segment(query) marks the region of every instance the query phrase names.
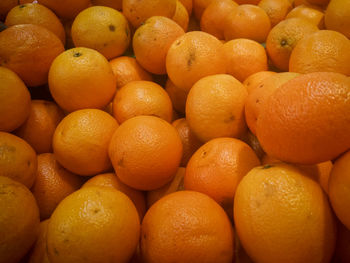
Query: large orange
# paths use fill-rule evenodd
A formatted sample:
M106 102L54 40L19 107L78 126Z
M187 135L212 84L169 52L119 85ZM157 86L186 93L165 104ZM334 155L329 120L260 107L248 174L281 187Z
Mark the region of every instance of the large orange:
M108 156L108 145L113 134L118 127L117 121L107 113L101 110L95 109L85 109L72 112L63 119L56 128L53 138L53 151L57 160L63 167L72 172L81 175L95 175L102 172L108 171L111 167L111 163Z
M337 0L333 0L331 1L330 1L325 12L325 25L327 29L334 30L339 32L343 34L347 37L349 38L350 36L350 19L349 15L350 11L350 3L349 1Z
M0 176L5 176L17 181L23 184L29 188L33 185L36 177L37 163L37 157L35 152L31 146L27 142L20 138L10 133L4 132L0 132Z
M230 221L222 208L212 199L204 194L192 191L179 191L163 197L154 204L147 212L141 226L141 250L142 256L145 262L154 263L162 262L163 263L177 262L188 263L205 262L228 263L232 262L234 245L233 240L233 231Z
M176 39L185 33L183 29L174 21L166 17L158 16L153 16L149 18L135 31L132 44L136 59L141 66L148 71L155 74L166 74L166 56L169 48Z
M136 116L143 115L151 115L159 117L171 123L172 117L172 103L167 93L161 86L154 82L148 81L141 81L133 81L128 83L118 90L115 97L113 101L113 115L120 124L129 119Z
M85 108L102 108L108 104L112 99L116 90L116 78L108 61L102 54L92 49L79 47L67 50L58 56L53 62L50 68L49 75L49 85L50 91L54 99L60 107L69 112Z
M7 67L17 73L27 86L38 86L47 83L49 69L52 62L64 49L63 44L57 36L49 30L42 26L30 24L21 24L12 26L0 32L0 66Z
M229 74L219 74L202 78L193 86L188 95L186 103L186 119L192 131L201 141L205 142L218 137L238 137L243 134L246 129L246 125L244 117L244 105L248 94L243 84Z
M257 123L257 136L264 150L270 155L283 161L306 164L314 164L333 159L350 148L350 116L344 113L350 111L350 105L348 102L347 97L350 91L350 78L338 73L326 72L319 72L301 75L290 80L283 85L272 94L262 106Z
M126 50L130 44L131 34L127 20L122 13L112 8L103 6L92 6L79 13L75 18L71 28L71 33L72 39L76 47L85 47L94 49L98 51L108 59L110 59L122 55Z
M257 167L252 169L241 181L237 188L234 203L234 218L236 230L243 247L254 262L280 263L311 262L330 262L334 250L336 237L336 225L327 197L319 185L296 168L285 164L276 164Z
M39 208L41 220L49 218L56 207L64 198L75 191L79 189L83 182L81 177L68 171L59 164L56 160L54 154L50 153L45 153L37 155L38 161L38 166L37 170L36 179L31 189L32 192L37 202Z
M261 0L258 5L260 7L264 10L269 17L271 23L271 27L273 27L281 21L285 19L286 15L292 10L292 2L289 0Z
M1 195L0 202L0 263L17 263L29 250L36 240L39 232L39 211L34 197L27 187L22 184L4 176L0 176L0 191Z
M342 34L338 32L330 30L320 30L307 36L300 40L294 48L291 54L289 62L289 71L302 73L319 72L325 71L330 72L338 72L350 76L350 68L349 64L350 58L350 40Z
M31 96L28 89L23 82L16 73L9 69L4 67L0 67L0 80L1 78L0 87L0 131L11 132L17 128L25 122L29 115L31 104Z
M91 263L100 262L127 263L131 258L135 250L139 240L140 226L140 222L137 210L131 200L123 193L113 188L105 187L92 186L82 188L65 198L58 206L52 215L49 222L47 233L47 244L48 256L51 263Z
M182 143L177 131L171 124L162 119L152 116L136 116L122 123L113 135L109 147L109 156L113 165L115 172L122 182L134 188L142 190L152 190L160 187L172 180L179 166L182 156Z
M223 44L215 37L207 33L198 31L192 31L186 33L173 42L168 51L166 58L166 67L168 75L172 82L178 87L187 91L189 91L195 82L204 77L209 75L225 73L226 71L226 64L223 49Z
M223 207L227 211L232 215L233 200L237 186L243 177L253 168L260 165L260 161L253 150L248 145L242 141L234 138L217 138L212 140L211 140L199 148L192 156L186 168L186 173L184 179L184 186L186 190L191 190L201 192L211 197Z

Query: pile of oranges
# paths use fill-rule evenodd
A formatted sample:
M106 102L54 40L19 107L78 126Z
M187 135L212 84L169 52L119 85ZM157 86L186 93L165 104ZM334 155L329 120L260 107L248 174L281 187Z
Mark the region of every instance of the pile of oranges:
M0 0L0 263L171 263L350 263L350 0L37 0Z

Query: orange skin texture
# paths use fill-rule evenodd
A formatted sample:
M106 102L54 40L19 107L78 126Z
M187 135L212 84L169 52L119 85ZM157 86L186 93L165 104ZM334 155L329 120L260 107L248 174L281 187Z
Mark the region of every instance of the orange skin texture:
M1 81L0 88L1 86L0 99L1 102L0 107L0 131L9 132L14 130L24 123L28 116L30 111L31 105L31 96L28 89L23 82L18 76L18 75L9 69L4 67L0 67L0 77Z
M345 75L350 76L350 69L349 65L350 57L350 40L340 33L332 30L320 30L300 40L294 48L291 54L289 62L289 70L293 72L303 73L320 72L337 72Z
M29 259L28 263L50 263L48 258L47 251L46 239L47 233L47 228L49 220L47 219L48 220L41 221L39 227L39 232L38 236L31 253Z
M64 198L80 188L83 182L81 177L68 171L59 164L56 160L54 154L50 153L44 153L38 155L38 167L36 175L36 179L31 189L32 192L37 202L39 208L41 220L48 219L57 206Z
M314 164L329 160L332 160L348 149L350 145L350 138L348 133L350 121L349 116L343 113L350 111L350 106L346 99L350 89L350 79L343 75L338 73L326 72L317 72L315 73L303 74L287 82L274 92L267 100L261 109L257 123L257 136L263 148L267 154L283 161L304 164Z
M227 216L224 211L215 201L204 194L192 191L179 191L165 196L156 202L147 212L142 223L141 230L141 253L146 262L160 262L167 263L174 262L193 263L200 262L204 263L211 262L232 262L234 245L234 239L232 226Z
M165 89L169 96L172 102L173 108L178 112L183 114L185 113L185 109L188 92L175 86L173 82L168 78L166 82Z
M228 209L232 215L232 210L233 200L237 186L242 178L253 168L260 165L260 161L253 150L248 145L242 141L234 138L227 138L223 137L214 139L201 146L192 156L186 168L186 173L184 179L184 186L186 190L191 190L201 192L211 197L227 211Z
M261 85L262 85L264 80L269 77L278 73L271 71L261 71L251 75L244 80L243 83L247 89L248 93L248 94Z
M39 231L39 225L40 221L39 216L39 211L34 197L28 188L22 184L9 178L0 175L0 187L1 191L0 206L1 211L0 218L0 263L14 263L19 262L22 257L29 251L37 238Z
M134 81L127 84L118 90L115 97L113 101L113 115L120 124L129 119L136 116L143 115L151 115L159 117L167 121L167 122L171 122L172 118L172 103L168 94L161 86L153 82L149 81Z
M166 67L165 63L168 50L171 44L179 37L185 33L183 29L174 21L168 18L159 16L153 16L145 21L135 32L132 43L136 59L140 65L148 71L155 74L166 74Z
M64 51L63 44L57 36L46 28L37 25L29 24L13 25L0 33L0 65L9 68L19 75L26 85L31 86L38 86L47 83L48 74L51 63L58 55Z
M109 145L109 156L115 171L120 180L131 187L141 190L152 190L161 187L172 180L176 173L181 161L183 149L182 143L179 135L176 129L169 123L157 117L151 116L136 116L122 123L113 135Z
M270 19L271 24L271 28L273 27L281 21L285 19L285 17L292 9L292 3L288 0L261 0L258 5L260 7L266 12Z
M42 100L31 100L31 108L28 119L15 131L15 134L28 142L33 148L37 154L49 152L52 152L52 141L53 135L57 126L64 116L63 110L58 107L56 103L50 101Z
M172 20L176 22L179 26L180 25L184 32L187 32L189 21L189 16L188 12L186 8L181 2L182 1L177 0L176 5L176 10L174 15L172 18Z
M209 75L225 73L226 71L226 63L223 48L223 44L216 38L208 33L196 31L186 33L173 42L168 51L166 59L166 67L168 75L172 82L178 87L188 92L197 80Z
M254 262L268 262L272 263L283 262L330 262L335 247L336 235L336 229L335 220L326 195L320 185L301 172L294 166L281 163L253 168L241 181L237 188L234 203L234 217L236 229L241 242L247 253Z
M286 19L300 17L298 18L303 18L307 20L318 27L320 29L324 29L325 25L324 24L324 12L320 9L317 7L309 5L302 4L294 8L287 14Z
M350 9L350 4L348 1L336 0L332 0L327 7L327 8L325 12L325 27L330 30L334 30L339 32L343 34L347 37L349 38L350 36L350 19L349 15Z
M0 132L0 147L1 151L0 160L0 176L8 177L21 183L30 188L33 184L35 180L37 167L37 158L36 154L34 150L27 142L20 138L10 133L4 132Z

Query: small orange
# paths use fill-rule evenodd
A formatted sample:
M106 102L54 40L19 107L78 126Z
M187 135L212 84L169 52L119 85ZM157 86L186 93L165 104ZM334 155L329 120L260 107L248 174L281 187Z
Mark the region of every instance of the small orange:
M172 20L176 22L184 31L185 32L187 31L189 22L189 17L188 12L186 8L181 2L180 0L177 0L176 5L176 10L174 15L172 18Z
M342 34L338 32L330 30L320 30L309 35L298 41L291 54L289 62L289 71L301 73L322 72L335 72L350 76L350 69L349 65L350 57L350 40Z
M175 13L176 9L176 0L122 0L122 7L123 13L131 24L136 28L137 28L147 19L153 16L162 16L172 18Z
M212 140L211 140L199 148L192 156L186 168L186 173L184 179L184 186L186 190L191 190L201 192L211 197L217 202L232 216L233 201L237 186L243 177L253 168L260 165L260 161L253 150L248 145L242 141L234 138L217 138Z
M271 263L290 262L330 262L334 250L336 238L336 225L327 197L318 184L291 165L282 164L267 165L254 168L244 176L237 188L234 203L234 219L237 233L244 248L251 259L255 262L267 262Z
M56 207L64 198L75 191L79 189L83 182L81 177L68 171L61 166L56 160L54 154L50 153L44 153L37 156L38 160L38 167L36 175L36 179L33 186L32 186L31 190L37 202L39 208L41 221L42 220L49 218Z
M185 108L187 97L188 92L175 86L173 82L168 78L166 82L165 89L169 96L172 102L173 108L178 112L182 114L186 113L185 112Z
M30 24L21 24L12 26L0 32L0 65L9 68L19 75L26 85L31 86L39 86L47 83L47 79L50 66L52 62L64 49L63 44L57 36L49 30L42 26Z
M118 90L115 97L113 101L113 115L120 124L129 119L136 116L143 115L152 115L163 119L167 121L167 122L171 122L172 118L172 103L166 91L159 85L154 82L148 81L138 81L133 81L128 83Z
M41 221L39 227L39 233L36 241L32 249L31 248L30 257L28 263L50 263L48 258L47 251L46 239L47 233L47 228L49 220L47 219L48 220Z
M119 11L123 10L122 9L122 0L90 0L93 5L98 6L105 6L113 8Z
M256 73L255 73L246 78L243 82L244 86L247 88L248 94L252 92L255 89L262 85L265 79L275 74L276 74L276 72L270 71L261 71Z
M307 36L313 33L318 31L317 26L313 24L302 18L290 18L282 21L272 28L268 35L266 42L266 49L269 56L274 66L283 71L288 71L289 67L289 61L292 51L298 42L298 41Z
M165 63L168 50L171 44L179 37L185 33L183 29L174 21L169 18L160 16L152 16L146 20L142 25L138 27L134 34L132 44L136 59L141 66L148 71L155 74L166 74L166 67Z
M52 140L54 132L57 126L64 116L64 112L57 105L57 104L51 101L41 100L31 100L31 108L28 119L15 131L15 134L23 139L29 143L38 154L41 153L52 152Z
M319 29L323 29L324 27L324 14L322 10L320 10L316 7L308 5L303 4L298 6L294 8L287 14L286 19L293 18L303 18L307 20L318 27Z
M108 156L108 145L113 134L118 127L117 121L107 113L101 110L95 109L84 109L75 111L69 114L60 122L55 131L53 138L53 151L57 160L63 167L72 172L81 175L94 175L109 170L111 167L111 163Z
M67 50L58 56L51 65L49 73L49 86L52 96L58 105L63 109L70 112L80 109L89 108L102 108L108 104L112 100L116 90L116 78L108 61L102 54L92 49L79 47Z
M17 181L23 184L29 188L33 185L36 177L37 163L37 157L35 152L31 146L27 142L20 138L10 133L4 132L0 132L0 176L5 176Z
M0 263L17 263L30 249L36 240L39 232L39 225L40 221L39 216L39 211L34 197L28 188L22 184L9 178L0 175L0 187L1 191L0 206L1 213L0 214Z
M115 189L107 187L92 186L82 188L63 199L51 216L48 226L47 235L47 250L50 263L60 263L58 262L73 263L114 262L127 263L131 258L137 246L140 236L140 222L137 210L131 200L123 193Z
M224 35L226 41L238 38L247 38L262 43L264 43L271 28L271 23L269 17L264 10L260 7L255 5L248 4L244 4L235 8L230 12L226 18L224 30Z
M230 0L214 0L207 6L202 15L200 21L200 27L202 31L209 33L221 40L225 39L224 34L225 21L226 17L234 8L238 6L234 1Z
M246 129L246 125L244 117L244 105L248 94L243 84L229 74L219 74L202 78L193 86L188 95L186 103L186 119L193 133L203 142L209 141L211 139L219 137L238 137L244 133Z
M71 28L71 33L72 39L76 47L85 47L94 49L98 51L108 59L114 58L123 54L129 46L131 37L128 22L122 13L112 8L104 6L92 6L79 13L75 18Z
M166 67L168 75L172 82L178 87L187 91L189 91L195 82L204 77L209 75L225 73L226 71L226 65L223 47L223 44L215 37L207 33L199 31L193 31L186 33L173 42L168 51L166 58Z
M83 187L96 186L111 187L122 192L128 196L131 199L135 206L138 212L140 220L141 222L146 212L146 200L144 192L134 189L121 182L119 178L117 177L115 173L103 173L105 174L101 174L94 176L84 183Z
M261 0L258 5L260 7L264 10L269 17L271 23L271 27L273 27L281 21L285 19L286 15L291 11L293 7L291 2L289 1L291 0Z
M333 0L331 1L330 1L325 12L325 25L327 29L337 31L343 34L348 38L350 38L350 19L349 15L350 11L350 3L349 1L337 0Z
M163 197L150 207L145 216L141 226L141 253L145 262L160 262L164 263L177 262L187 263L200 262L206 262L227 263L232 262L234 250L234 236L232 226L229 219L222 208L211 198L201 193L192 191L178 191Z
M136 116L122 123L118 129L114 133L109 145L109 156L113 165L115 172L122 182L134 188L142 190L152 190L161 187L173 179L180 164L182 156L182 143L179 135L176 129L169 123L162 119L152 116Z
M191 157L203 143L197 138L191 130L186 119L184 118L180 118L176 120L171 124L175 127L179 134L183 145L183 153L180 165L184 167L186 167L186 166L188 162Z
M4 67L0 67L0 77L1 81L0 86L0 131L11 132L17 128L25 122L29 115L31 104L30 102L31 98L29 91L23 82L16 73L9 69Z
M239 38L224 43L224 51L227 63L227 74L231 75L237 79L242 82L248 77L253 74L262 71L268 71L267 55L265 49L262 45L255 41L249 39Z

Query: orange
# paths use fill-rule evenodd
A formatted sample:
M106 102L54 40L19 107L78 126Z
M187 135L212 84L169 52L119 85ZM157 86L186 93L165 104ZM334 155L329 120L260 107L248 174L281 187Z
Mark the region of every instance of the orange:
M123 10L122 9L122 0L90 0L93 5L100 6L105 6L113 8L119 11Z
M152 16L145 21L135 32L132 44L136 59L141 66L148 71L155 74L166 74L166 64L165 66L167 52L171 44L179 37L185 33L183 29L174 21L166 17L158 16Z
M334 30L339 32L343 34L347 37L350 38L350 19L349 15L350 11L350 2L348 1L337 0L334 0L330 1L325 12L325 25L327 29Z
M14 130L24 123L24 122L28 117L30 110L31 104L30 102L31 96L27 88L23 82L16 73L7 68L0 66L0 77L1 81L0 86L0 131L10 132Z
M152 115L163 119L167 121L167 122L171 122L172 118L172 103L166 91L159 85L154 82L148 81L138 81L133 81L128 83L118 90L115 97L113 101L113 115L120 124L129 119L136 116L143 115Z
M241 181L237 188L234 203L234 217L236 229L240 240L249 257L255 262L330 262L334 250L336 237L336 225L327 197L318 184L291 165L281 163L253 168Z
M140 26L145 20L153 16L162 16L172 18L175 13L176 9L176 0L122 0L122 7L123 13L131 24L136 28Z
M253 150L248 145L242 141L234 138L218 138L211 140L199 148L192 156L186 168L186 173L184 179L184 186L186 190L191 190L201 192L211 197L217 202L232 216L232 212L233 200L237 186L246 173L250 171L253 168L260 165L260 161Z
M183 153L180 165L184 167L186 167L186 166L188 162L191 157L203 143L197 138L191 130L187 121L185 118L180 118L176 120L171 124L175 127L179 134L183 145Z
M81 175L95 175L102 172L108 171L111 167L111 163L108 156L108 145L113 134L118 127L117 121L107 113L101 110L95 109L84 109L75 111L69 114L60 122L55 131L53 138L53 151L57 160L63 167L72 172Z
M244 86L247 88L248 94L252 92L255 89L262 85L265 79L275 74L276 74L276 72L270 71L259 71L261 72L254 73L248 77L243 81Z
M65 262L66 263L115 262L125 263L130 260L135 250L139 240L140 228L140 222L137 210L131 200L123 193L112 188L106 187L91 186L82 188L65 198L58 206L52 215L48 224L47 237L47 244L48 256L51 263Z
M193 1L193 0L177 0L181 2L186 9L188 13L188 14L190 17L192 13Z
M237 79L242 82L248 77L253 74L262 71L268 71L267 55L265 49L262 45L255 41L248 39L241 38L228 41L229 42L224 43L224 52L226 56L227 66L227 73L231 75Z
M186 8L181 2L180 0L177 0L176 4L176 8L175 13L172 18L172 20L176 22L177 24L181 26L185 33L187 31L189 22L189 17L188 12Z
M116 78L113 73L112 69L106 58L98 52L92 49L79 47L67 50L58 56L53 62L50 68L49 75L49 86L52 97L61 108L69 112L85 108L102 108L105 106L112 100L116 90Z
M201 19L201 17L204 11L214 0L192 0L193 4L192 3L193 7L194 16L199 22Z
M209 75L225 73L226 71L226 64L223 49L223 44L216 38L208 33L196 31L186 33L173 42L168 51L166 58L166 67L168 75L174 85L186 91L189 91L195 82L204 77Z
M36 179L33 186L32 186L31 190L37 202L39 208L41 220L49 218L56 207L64 198L75 191L79 189L83 182L81 177L74 174L68 171L61 166L56 160L54 154L50 153L44 153L38 155L38 166L37 170Z
M39 227L39 233L36 241L30 252L30 258L28 262L29 263L50 263L48 258L47 251L46 240L47 232L47 228L49 220L47 219L48 220L41 221Z
M171 124L162 119L152 116L136 116L122 123L118 129L114 133L109 145L109 155L115 171L120 180L124 183L134 188L141 190L152 190L161 187L172 180L179 166L182 156L182 143L177 131Z
M148 191L147 192L147 207L149 208L157 201L163 197L171 193L185 189L184 188L184 182L185 168L183 167L179 167L175 176L172 181L168 183L160 188L154 190Z
M186 113L185 112L185 108L187 97L188 92L175 86L173 82L168 78L166 82L165 89L169 96L172 102L173 108L178 112L182 114Z
M52 140L54 132L59 122L63 119L64 115L63 111L54 102L45 100L32 100L28 118L15 132L15 134L23 139L30 144L37 153L41 153L52 152Z
M211 34L219 39L225 39L224 34L225 21L226 17L234 8L238 6L234 1L230 0L213 0L207 7L204 11L201 17L200 22L200 26L201 30L210 34Z
M264 43L271 28L271 23L269 17L264 10L260 7L255 5L247 4L243 4L234 9L230 12L226 18L224 30L224 35L226 41L238 38L247 38L262 43Z
M271 23L271 27L273 27L280 22L285 19L286 15L291 11L293 7L291 2L289 1L291 0L261 0L258 5L260 7L264 10L269 17Z
M94 49L98 51L108 59L114 58L123 54L129 46L131 37L128 22L122 13L112 8L103 6L92 6L79 13L75 18L71 28L71 33L72 39L76 47L85 47Z
M192 191L179 191L165 196L156 202L147 212L141 226L141 253L145 262L160 262L164 263L177 262L187 263L194 262L213 262L220 263L227 262L232 262L234 245L233 239L233 230L230 221L222 208L212 199L204 194Z
M333 259L333 262L338 263L345 263L349 262L350 258L350 230L338 221L337 228L338 226L337 235L337 239L336 246Z
M186 119L192 131L201 141L205 142L218 137L238 137L244 133L246 129L246 125L244 117L244 105L248 94L245 87L236 79L230 75L226 74L219 74L202 78L193 86L188 95L186 103Z
M340 221L350 230L350 214L348 210L349 194L350 177L349 174L350 168L349 164L350 156L350 152L348 151L337 159L334 163L329 180L329 195L331 204L334 211Z
M19 24L34 24L42 26L53 32L62 42L64 46L65 42L65 31L61 21L59 19L51 10L44 6L40 4L35 4L29 3L27 4L19 5L13 8L9 12L6 17L5 24L8 26Z
M1 212L0 217L0 263L16 263L27 253L36 239L39 231L39 211L34 197L27 187L22 184L7 177L0 176L0 190L1 194L0 203L0 208Z
M143 217L146 212L146 200L144 192L134 189L121 182L119 178L117 177L115 173L103 173L105 174L101 174L94 176L84 183L83 187L96 186L111 187L122 192L128 196L134 204L138 212L140 220L141 221Z
M14 7L17 5L18 5L18 0L2 0L4 1L0 1L0 20L3 22L6 17L7 13Z
M10 133L4 132L0 132L0 176L5 176L17 181L23 184L29 188L33 185L36 177L37 163L37 157L35 152L31 146L27 142L20 138Z
M291 54L289 62L289 71L302 73L321 72L337 72L345 75L350 76L350 69L349 65L350 57L350 40L340 33L332 30L321 30L301 39L294 48Z
M247 98L245 102L245 119L250 131L256 136L256 127L260 112L263 105L271 94L275 91L281 86L289 80L294 78L301 74L290 72L281 72L283 73L278 73L271 76L262 81L260 86L255 89L250 93L249 93Z
M283 161L304 164L313 164L334 159L350 147L350 125L350 120L348 115L343 113L350 111L350 106L347 100L347 95L350 90L350 78L338 73L326 72L319 72L301 75L290 80L275 91L266 101L261 108L257 124L257 136L263 148L267 154Z
M26 85L31 86L38 86L47 83L47 75L52 62L64 49L63 44L57 36L49 30L41 26L30 24L21 24L9 27L0 33L0 65L9 68L19 75Z
M298 41L307 36L313 33L318 31L317 26L313 24L302 18L291 18L282 21L273 27L268 35L266 42L266 48L268 55L275 67L283 71L288 71L289 67L289 61L292 51L298 42Z
M135 58L126 56L120 56L109 61L110 64L112 68L113 72L116 77L117 85L117 89L118 89L122 87L131 81L142 80L152 81L153 79L152 75L143 68L140 65L136 60Z
M319 29L323 29L324 27L324 15L323 11L318 9L318 8L311 6L302 4L302 5L297 6L294 8L287 14L286 19L299 17L297 18L303 18L307 20L318 27Z

